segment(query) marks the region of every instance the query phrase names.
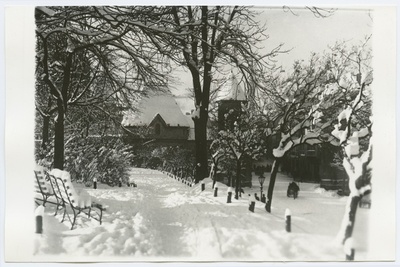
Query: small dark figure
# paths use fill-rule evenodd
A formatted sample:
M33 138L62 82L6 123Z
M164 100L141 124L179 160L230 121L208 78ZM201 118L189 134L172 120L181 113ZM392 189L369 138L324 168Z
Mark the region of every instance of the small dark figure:
M258 201L260 201L260 199L257 195L257 193L255 193L255 199Z
M288 187L287 192L287 197L293 197L295 199L297 198L299 190L300 190L299 186L295 182L291 182Z
M137 187L137 184L134 182L129 182L128 185L128 187Z

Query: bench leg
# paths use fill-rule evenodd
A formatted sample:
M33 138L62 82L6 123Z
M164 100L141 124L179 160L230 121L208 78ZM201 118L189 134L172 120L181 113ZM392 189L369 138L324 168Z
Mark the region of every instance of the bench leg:
M73 207L71 207L73 214L73 220L71 221L70 219L71 224L72 223L71 227L71 231L72 230L76 222L76 219L78 215L80 212L80 211L79 209L77 213Z
M63 217L61 222L63 222L65 218L66 214L67 215L69 219L69 216L66 212L66 208L64 208L64 210Z
M57 202L56 210L54 216L56 216L58 212L60 206L62 206L62 204L58 203Z
M100 208L100 215L99 220L101 226L102 223L102 215L103 209Z

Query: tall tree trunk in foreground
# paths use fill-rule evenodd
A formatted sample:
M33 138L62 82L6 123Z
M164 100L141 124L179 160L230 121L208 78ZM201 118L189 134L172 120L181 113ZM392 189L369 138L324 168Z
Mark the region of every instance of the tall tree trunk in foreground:
M206 110L202 106L200 109L200 117L195 119L194 118L195 128L195 135L196 157L196 170L195 183L197 183L208 175L207 149L207 117L208 115Z
M266 211L270 213L271 211L271 206L273 194L274 187L278 170L281 162L282 158L275 158L272 168L270 176L270 178L267 195L267 202L265 206Z
M235 186L235 199L239 199L240 190L241 186L241 160L239 159L237 159L236 175Z
M44 151L47 147L47 146L49 139L49 130L50 120L50 116L42 116L43 120L42 133L42 139L41 146Z
M53 167L59 169L63 170L64 164L64 109L62 105L58 107L58 114L55 122L55 126L54 147L54 163Z
M54 154L54 168L57 168L63 170L64 166L64 125L65 115L67 111L67 98L68 90L70 85L71 71L72 66L73 54L69 53L67 57L65 66L64 70L64 74L61 95L62 93L62 97L58 96L57 101L57 113L58 111L57 118L55 124L55 133Z

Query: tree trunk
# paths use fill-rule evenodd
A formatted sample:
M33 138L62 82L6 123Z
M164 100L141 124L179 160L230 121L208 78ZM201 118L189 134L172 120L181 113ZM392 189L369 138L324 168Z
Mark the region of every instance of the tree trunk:
M237 162L236 171L235 189L235 199L239 199L240 190L241 186L241 162L238 158Z
M345 224L344 237L342 241L343 245L349 237L350 239L352 236L353 231L355 222L356 213L358 205L361 199L361 196L349 196L349 197L346 209L346 213L344 219L343 224Z
M57 168L63 170L64 164L64 109L62 103L61 106L59 104L58 109L58 113L57 118L55 122L55 130L54 149L54 166L52 167Z
M44 151L47 147L47 146L49 139L49 130L50 120L50 116L42 116L43 120L42 133L42 141L41 146Z
M213 179L213 188L214 188L216 181L217 177L218 159L216 160L214 160L214 164Z
M67 104L68 90L70 82L71 69L72 65L73 54L69 53L67 57L64 72L63 82L61 91L62 97L57 96L57 110L58 114L57 119L55 123L55 133L54 154L54 168L57 168L63 170L64 164L64 117L67 111Z
M355 171L354 166L352 169L352 164L350 159L346 158L345 157L343 165L349 178L349 187L351 191L346 206L345 215L344 215L338 237L341 238L341 241L344 246L347 240L352 237L352 235L355 223L357 208L363 196L370 194L371 190L371 173L368 169L368 165L372 158L372 145L370 144L369 150L365 152L358 158L363 158L365 155L365 153L368 153L368 157L366 161L362 163L362 169Z
M200 109L200 118L194 119L195 127L195 139L196 161L196 172L195 183L197 183L208 175L207 147L207 117L208 115L206 110L202 106Z
M271 206L273 194L274 187L279 166L281 162L282 158L275 158L275 160L272 167L270 178L267 195L267 202L265 206L266 211L270 213L271 211Z

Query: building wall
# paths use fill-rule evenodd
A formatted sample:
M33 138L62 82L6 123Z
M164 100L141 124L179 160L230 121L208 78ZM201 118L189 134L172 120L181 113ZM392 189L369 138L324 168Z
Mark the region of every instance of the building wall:
M149 137L151 138L158 139L173 139L186 140L188 139L189 131L189 127L170 127L166 126L161 122L156 121L152 124L151 129L149 133Z
M141 133L136 135L127 133L127 140L135 141L136 138L139 141L145 139L160 139L165 140L163 139L180 140L188 140L189 132L189 127L181 127L179 126L173 127L166 125L161 119L157 118L148 126L127 126L126 128L134 133Z

